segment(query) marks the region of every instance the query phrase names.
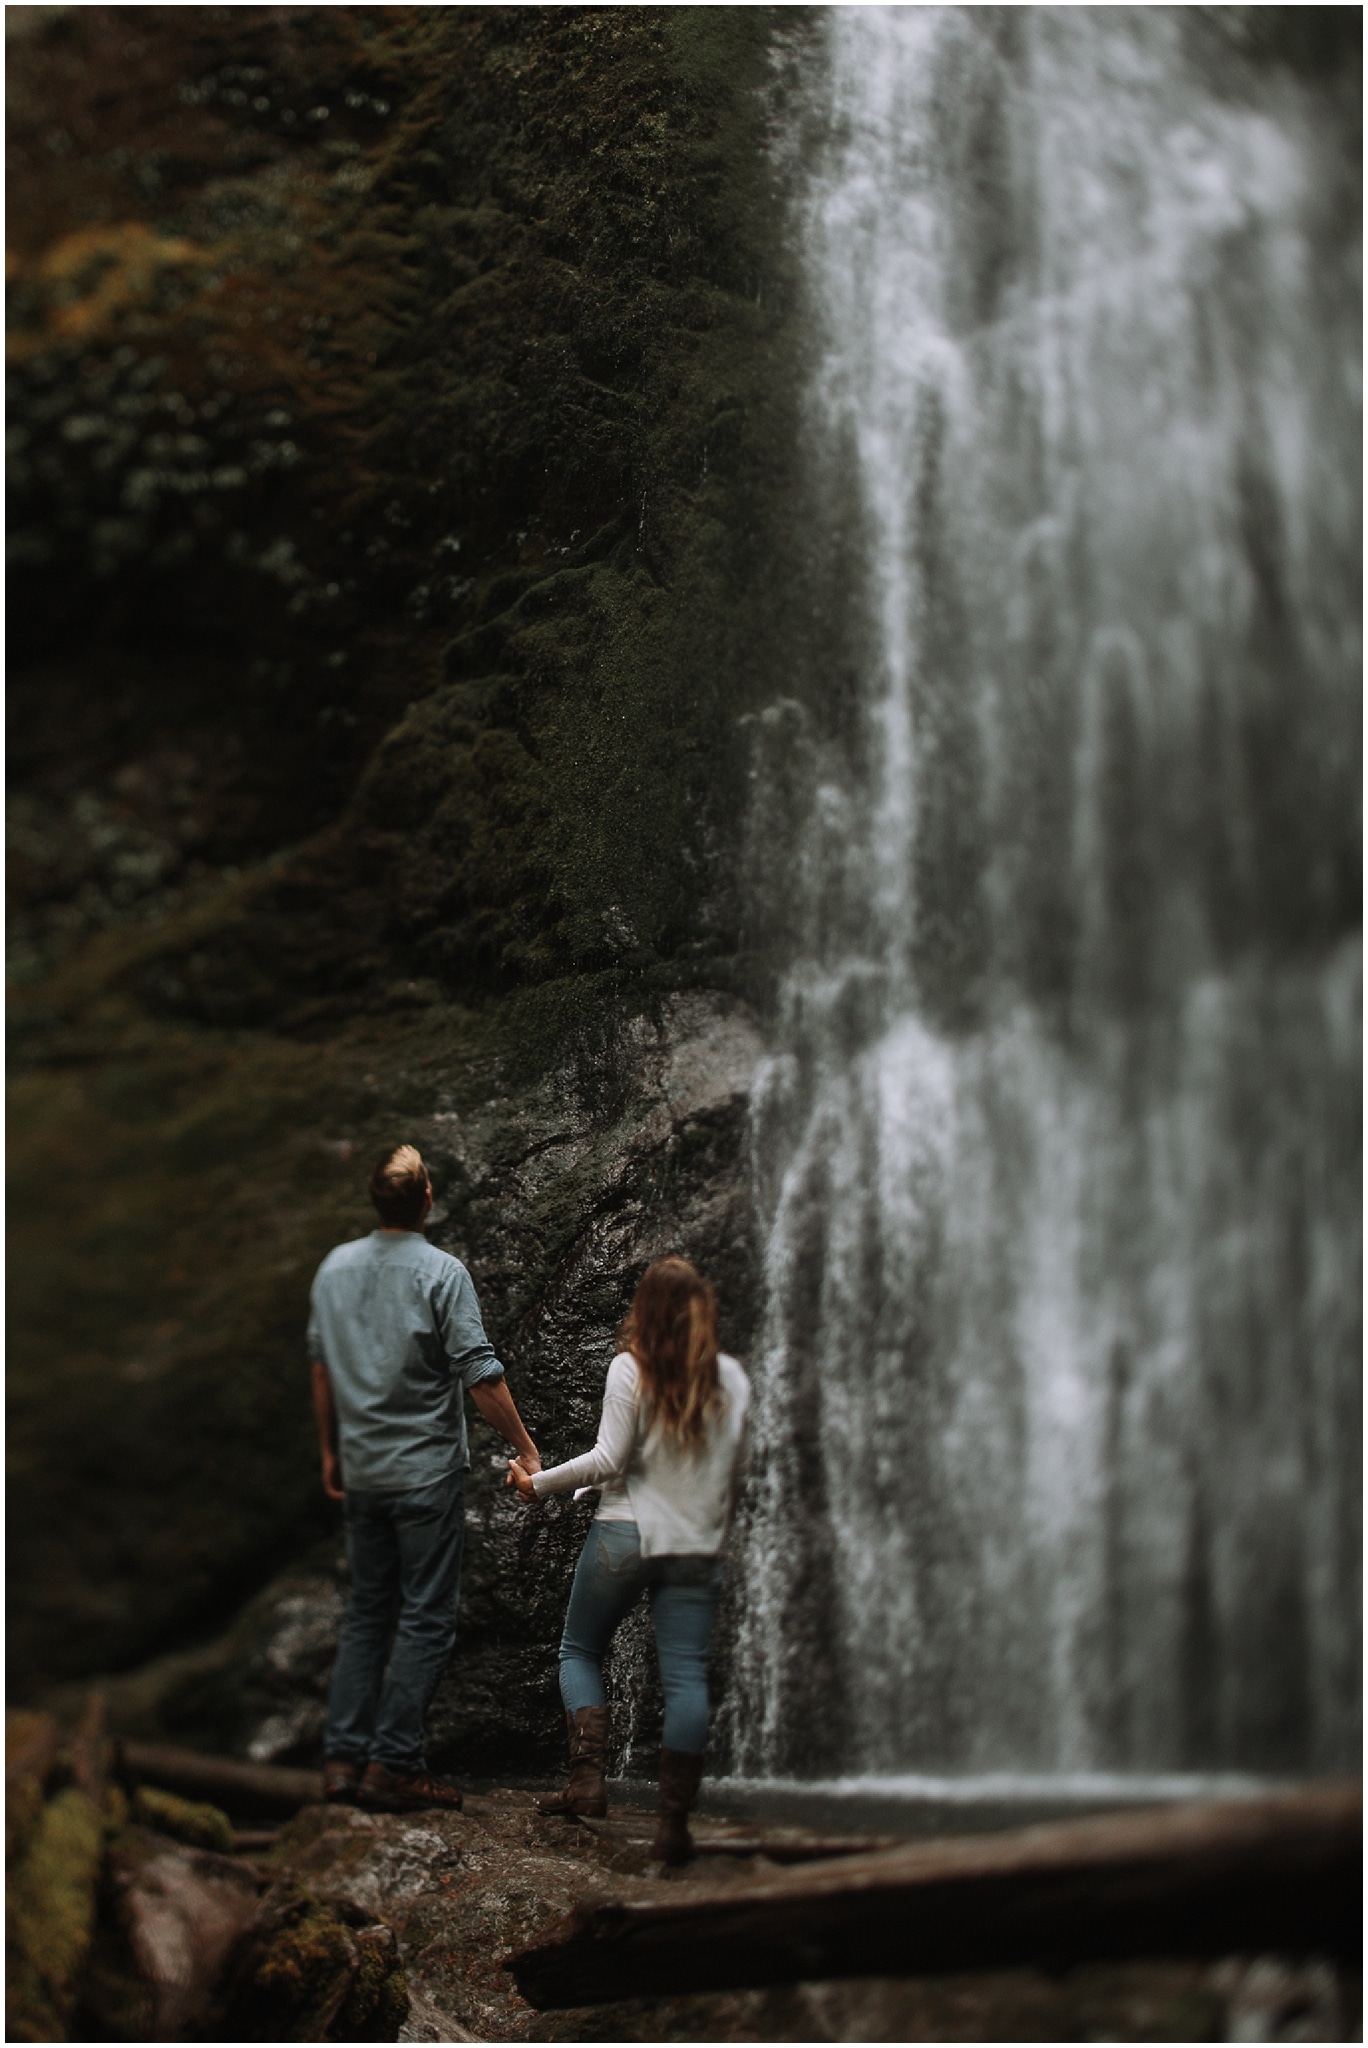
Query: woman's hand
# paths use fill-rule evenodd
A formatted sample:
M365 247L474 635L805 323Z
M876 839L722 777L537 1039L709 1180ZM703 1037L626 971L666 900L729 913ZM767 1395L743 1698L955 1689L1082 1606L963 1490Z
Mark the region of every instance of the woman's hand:
M508 1460L509 1470L506 1484L516 1488L522 1500L530 1503L537 1498L530 1474L517 1457Z

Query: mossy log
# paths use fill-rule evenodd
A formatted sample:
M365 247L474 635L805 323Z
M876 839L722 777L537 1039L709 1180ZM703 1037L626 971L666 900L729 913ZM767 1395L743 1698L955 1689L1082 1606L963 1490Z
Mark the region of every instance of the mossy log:
M103 1817L79 1788L68 1785L43 1807L27 1851L9 1868L7 1892L7 1955L6 2036L11 2041L65 2040L95 1917L96 1890L104 1843Z
M263 1892L265 1881L251 1864L181 1844L133 1825L117 1835L109 1855L105 1914L88 1972L84 2015L102 2038L125 2041L225 2040L230 2041L395 2040L408 2008L405 1976L392 1929L362 1909L286 1880Z
M131 1803L131 1817L140 1824L192 1847L230 1855L244 1847L226 1814L213 1804L186 1800L159 1788L140 1786L135 1790Z
M59 1756L60 1730L51 1715L7 1716L7 1850L6 1949L6 2030L8 2040L62 2040L75 2007L95 1919L97 1889L104 1846L108 1748L104 1697L91 1693L68 1749L71 1782L44 1804L44 1791Z
M1195 1803L1153 1812L1127 1812L979 1837L940 1840L788 1871L750 1888L679 1887L668 1899L583 1905L505 1962L522 1995L538 2008L559 2008L630 1998L855 1976L912 1976L1026 1965L1058 1967L1147 1956L1175 1958L1267 1950L1355 1955L1361 1942L1361 1788L1357 1783L1310 1788L1264 1799Z
M33 1834L41 1814L46 1787L56 1760L60 1734L56 1718L50 1713L13 1710L6 1713L6 1865L22 1853Z
M82 1792L97 1811L103 1811L108 1786L111 1751L108 1730L108 1708L105 1694L97 1689L90 1693L70 1745L72 1783Z
M206 2037L216 2022L221 1978L256 1915L262 1885L253 1867L228 1857L178 1844L146 1828L131 1826L120 1831L110 1848L106 1884L107 1912L86 1992L90 2013L111 2038L171 2041Z
M288 1816L322 1798L322 1772L250 1763L156 1743L128 1742L121 1746L120 1757L124 1775L135 1782L154 1785L188 1798L209 1799L229 1812Z

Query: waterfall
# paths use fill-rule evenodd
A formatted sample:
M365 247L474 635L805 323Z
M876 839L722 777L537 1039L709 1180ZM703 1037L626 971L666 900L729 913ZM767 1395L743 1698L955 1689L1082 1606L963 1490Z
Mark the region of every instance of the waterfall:
M739 1545L739 1620L723 1727L738 1774L1282 1770L1354 1767L1359 1753L1357 677L1357 301L1343 163L1311 86L1222 46L1214 9L835 9L824 15L787 135L810 367L806 405L807 667L757 721L752 900L780 960L775 1045L754 1097L755 1169L768 1229L752 1487Z

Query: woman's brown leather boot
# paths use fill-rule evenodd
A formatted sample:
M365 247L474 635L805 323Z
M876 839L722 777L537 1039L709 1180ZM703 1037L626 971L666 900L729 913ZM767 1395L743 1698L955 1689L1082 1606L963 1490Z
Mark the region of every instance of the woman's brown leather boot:
M544 1815L604 1817L607 1811L606 1772L609 1742L609 1709L604 1706L584 1708L566 1715L570 1768L565 1787L560 1793L537 1802L537 1811Z
M662 1748L660 1756L658 1821L649 1852L650 1859L672 1867L688 1862L695 1853L688 1826L688 1817L696 1800L702 1773L702 1756Z

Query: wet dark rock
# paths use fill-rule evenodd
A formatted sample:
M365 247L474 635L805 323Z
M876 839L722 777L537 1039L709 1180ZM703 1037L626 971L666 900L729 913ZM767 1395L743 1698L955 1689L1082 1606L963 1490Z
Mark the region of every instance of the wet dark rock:
M467 1257L525 1418L548 1463L592 1444L616 1328L644 1265L666 1252L681 1251L715 1279L721 1299L723 1343L744 1353L749 1347L757 1304L757 1232L745 1152L744 1108L762 1041L743 1005L698 993L671 999L654 1022L638 1020L625 1029L614 1055L619 1100L607 1111L573 1107L556 1076L512 1103L491 1103L484 1122L452 1124L435 1117L423 1141L449 1218L433 1234ZM553 1656L575 1560L595 1504L563 1498L525 1510L505 1485L507 1452L483 1426L472 1433L461 1642L430 1716L434 1753L453 1766L484 1773L560 1762L563 1735ZM620 1717L619 1735L630 1746L631 1712Z
M617 1804L601 1829L539 1819L529 1793L505 1789L469 1799L462 1815L373 1816L345 1809L307 1809L285 1830L271 1861L316 1891L386 1915L405 1961L411 2004L402 2039L693 2041L1009 2040L1040 2039L1183 2040L1233 2038L1236 2024L1290 2030L1242 2033L1238 2038L1329 2039L1355 2023L1353 1986L1322 1965L1263 1959L1217 1965L1152 1963L1087 1967L1056 1976L1026 1969L922 1980L871 1979L652 2000L541 2014L525 2004L500 1966L502 1957L563 1914L571 1902L651 1896L667 1884L748 1885L773 1868L762 1860L708 1854L708 1839L723 1823L699 1823L700 1860L685 1873L663 1874L645 1859L651 1816ZM1255 2018L1252 1998L1269 2000Z
M758 1247L745 1141L747 1091L763 1044L752 1014L736 999L698 991L666 999L653 1017L615 1021L590 1097L564 1065L523 1086L490 1086L461 1111L439 1084L408 1128L431 1163L438 1200L431 1236L471 1265L487 1322L525 1419L548 1460L575 1454L593 1442L615 1330L645 1263L669 1250L694 1258L719 1286L724 1344L745 1355L756 1315ZM508 1452L499 1439L472 1415L460 1643L430 1715L432 1758L443 1767L478 1774L556 1766L563 1740L554 1655L575 1560L594 1506L563 1499L525 1510L505 1485ZM319 1760L325 1699L345 1596L344 1554L338 1535L323 1539L246 1605L229 1630L199 1648L169 1654L108 1684L115 1728L127 1737L187 1741L273 1763ZM646 1768L660 1705L641 1621L631 1624L613 1660L619 1762Z

